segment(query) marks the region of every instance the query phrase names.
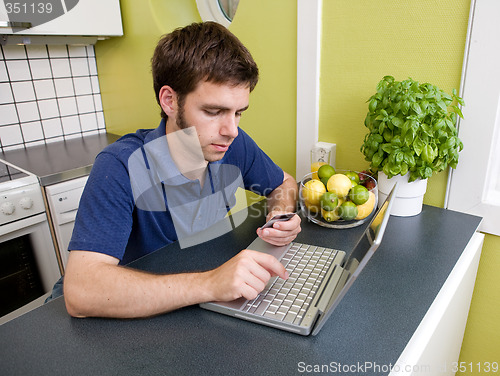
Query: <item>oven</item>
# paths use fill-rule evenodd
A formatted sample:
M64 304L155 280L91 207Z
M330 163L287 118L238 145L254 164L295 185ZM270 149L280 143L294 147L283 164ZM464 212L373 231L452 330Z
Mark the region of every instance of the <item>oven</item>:
M42 303L45 296L51 291L54 284L61 276L49 227L42 192L37 177L0 161L0 308L0 324L32 308L35 301Z

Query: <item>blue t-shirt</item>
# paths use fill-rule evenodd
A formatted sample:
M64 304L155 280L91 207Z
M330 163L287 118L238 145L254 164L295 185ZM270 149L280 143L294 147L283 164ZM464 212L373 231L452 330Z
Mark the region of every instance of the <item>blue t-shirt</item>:
M283 172L256 144L242 129L220 161L208 164L207 177L202 190L198 181L190 181L181 174L171 159L167 142L161 142L163 153L157 152L158 156L148 154L148 146L166 139L164 119L157 129L142 129L133 134L126 135L107 147L97 156L81 198L69 250L82 250L98 252L110 255L119 259L121 264L126 264L142 256L179 239L174 222L180 231L178 213L174 209L175 195L182 192L188 202L193 202L195 195L203 196L220 190L219 186L227 184L227 171L238 170L243 187L265 197L283 182ZM152 189L157 196L161 196L151 208L141 202L143 197L148 195L137 194L137 179L141 185L151 174L157 189ZM137 175L138 164L130 163L137 155L143 164L143 170L153 171L152 164L156 163L164 171L160 173ZM224 198L228 207L234 203L234 196ZM196 207L195 210L207 213L206 209ZM181 186L183 190L173 190L172 186ZM193 220L192 226L199 225L200 221ZM237 167L227 170L220 166Z

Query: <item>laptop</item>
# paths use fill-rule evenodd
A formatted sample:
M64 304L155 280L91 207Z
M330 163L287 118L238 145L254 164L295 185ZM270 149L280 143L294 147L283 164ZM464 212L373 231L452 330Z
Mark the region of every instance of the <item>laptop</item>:
M202 308L260 324L303 335L316 335L321 329L373 255L381 242L388 222L395 197L396 184L376 213L354 247L348 252L340 250L293 242L286 246L279 247L269 244L258 237L246 248L274 255L285 267L290 275L286 281L278 277L273 277L262 292L253 300L242 298L229 302L211 302L199 304Z

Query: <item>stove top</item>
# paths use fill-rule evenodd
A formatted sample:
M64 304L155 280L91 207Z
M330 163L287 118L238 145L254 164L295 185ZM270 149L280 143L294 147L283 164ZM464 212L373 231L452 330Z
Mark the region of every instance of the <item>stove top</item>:
M28 177L29 175L11 166L4 163L0 162L0 183L11 181L16 179Z
M35 184L39 184L38 179L35 175L25 172L5 162L0 160L0 193L4 192L8 190L29 185Z

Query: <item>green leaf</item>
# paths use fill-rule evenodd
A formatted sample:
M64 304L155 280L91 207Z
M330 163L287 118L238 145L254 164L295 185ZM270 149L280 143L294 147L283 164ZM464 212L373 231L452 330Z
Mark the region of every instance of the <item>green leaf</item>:
M375 112L375 111L377 107L378 101L376 99L372 99L369 104L369 111L371 112Z
M425 134L432 137L433 135L433 131L432 127L428 124L426 123L422 123L421 125L421 129L423 130Z
M398 147L389 143L386 143L382 144L381 148L385 153L390 154L394 152L394 151L398 149Z
M401 166L400 173L401 175L405 175L408 171L409 168L407 164L406 163L402 163Z
M418 115L419 115L419 116L423 114L422 110L419 104L417 103L412 103L411 106L412 110Z
M413 143L413 150L414 150L416 155L419 156L420 156L422 152L425 145L420 138L416 138Z
M399 128L401 128L401 127L404 123L404 121L402 119L398 117L393 117L391 121L393 125Z
M377 167L380 166L381 162L383 161L383 157L377 153L373 155L372 160L372 165L373 167Z
M443 111L443 112L447 112L447 107L444 101L440 100L439 101L438 99L437 104Z
M462 112L460 108L456 106L452 106L452 107L458 115L459 116L463 119L464 119L463 113Z

